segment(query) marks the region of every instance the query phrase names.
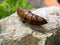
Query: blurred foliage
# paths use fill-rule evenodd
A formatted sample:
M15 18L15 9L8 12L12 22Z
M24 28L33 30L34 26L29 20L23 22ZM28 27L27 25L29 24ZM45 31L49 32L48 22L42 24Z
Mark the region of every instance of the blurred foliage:
M2 2L0 2L0 19L10 15L10 14L14 13L17 9L18 8L25 8L29 10L33 7L27 2L29 1L26 0L5 0Z

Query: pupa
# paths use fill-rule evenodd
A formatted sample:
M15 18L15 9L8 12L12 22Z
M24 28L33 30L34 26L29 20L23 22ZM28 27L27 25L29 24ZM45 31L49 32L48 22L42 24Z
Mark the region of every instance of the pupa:
M26 9L17 9L17 13L20 18L21 18L24 23L26 22L27 23L34 25L42 25L47 23L47 20L42 17L32 13L32 12Z

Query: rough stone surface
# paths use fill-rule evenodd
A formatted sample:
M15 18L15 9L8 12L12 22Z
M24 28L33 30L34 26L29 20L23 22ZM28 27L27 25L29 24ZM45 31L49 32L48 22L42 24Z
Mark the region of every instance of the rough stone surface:
M60 9L57 7L48 7L50 8L43 7L45 8L40 8L33 11L32 12L36 14L45 18L48 22L47 24L39 26L35 25L31 25L26 23L22 23L22 21L18 16L16 12L10 16L0 20L0 45L60 45L60 38L59 40L60 36Z

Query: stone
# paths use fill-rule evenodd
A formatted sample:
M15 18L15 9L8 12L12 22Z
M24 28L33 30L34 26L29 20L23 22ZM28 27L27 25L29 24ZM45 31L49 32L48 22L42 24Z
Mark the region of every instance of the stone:
M44 18L48 21L48 23L44 25L36 26L38 25L31 25L27 23L23 23L21 19L19 17L16 12L8 17L5 18L0 20L0 45L55 45L60 44L60 39L59 41L60 35L59 31L60 29L60 12L59 14L60 10L58 7L53 7L55 6L51 7L46 8L48 7L46 7L40 8L32 11L32 13L36 14L43 17Z

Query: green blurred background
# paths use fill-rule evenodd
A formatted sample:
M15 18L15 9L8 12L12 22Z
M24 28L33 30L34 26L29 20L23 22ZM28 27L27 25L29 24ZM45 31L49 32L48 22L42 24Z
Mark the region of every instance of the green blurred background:
M0 3L0 19L4 18L10 15L15 12L16 12L17 8L25 8L29 10L33 8L32 7L28 2L27 0L5 0L1 2Z

